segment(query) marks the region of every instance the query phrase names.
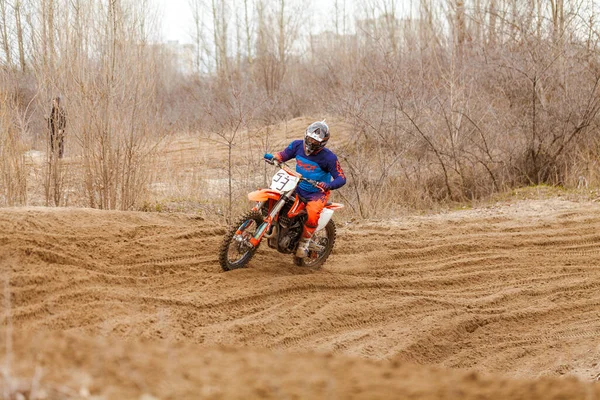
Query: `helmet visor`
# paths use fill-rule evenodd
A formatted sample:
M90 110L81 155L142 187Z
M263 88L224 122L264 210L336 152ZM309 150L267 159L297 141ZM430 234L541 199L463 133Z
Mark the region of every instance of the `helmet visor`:
M320 142L324 139L325 139L326 133L323 129L317 128L310 129L310 126L309 128L306 132L306 136L314 139Z

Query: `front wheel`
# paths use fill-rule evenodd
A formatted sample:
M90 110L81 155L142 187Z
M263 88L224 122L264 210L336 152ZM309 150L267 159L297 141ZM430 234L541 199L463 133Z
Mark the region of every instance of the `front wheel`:
M331 253L335 243L336 237L336 228L333 220L330 220L324 229L321 230L314 233L309 246L309 255L305 258L301 258L294 256L294 264L298 266L317 268L323 265Z
M236 223L232 225L226 234L221 245L219 253L219 260L221 267L224 271L228 271L246 266L253 256L257 248L251 245L249 241L254 235L259 226L263 223L263 217L259 211L251 211L245 215Z

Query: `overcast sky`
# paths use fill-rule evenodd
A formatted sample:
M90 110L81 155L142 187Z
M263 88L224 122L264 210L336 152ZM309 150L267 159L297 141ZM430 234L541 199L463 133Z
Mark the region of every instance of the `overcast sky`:
M191 42L190 34L192 27L192 22L191 9L189 5L189 0L156 0L159 6L160 14L163 19L163 36L164 40L177 40L180 42ZM333 8L334 0L305 0L313 14L320 14L324 19L325 15L330 13ZM346 0L348 7L354 0Z
M163 40L177 40L182 43L191 42L190 34L192 22L191 10L189 4L189 0L155 0L159 8L159 13L162 17L163 21ZM334 0L300 0L306 4L311 16L315 18L318 26L327 27L327 20L331 25L333 31L333 20ZM417 0L395 0L399 15L406 11ZM346 0L346 8L350 17L353 13L353 9L361 3L361 0ZM341 4L344 0L339 0Z
M189 5L188 0L156 0L158 3L161 11L163 27L163 38L166 40L177 40L181 42L190 42L191 17L191 11Z

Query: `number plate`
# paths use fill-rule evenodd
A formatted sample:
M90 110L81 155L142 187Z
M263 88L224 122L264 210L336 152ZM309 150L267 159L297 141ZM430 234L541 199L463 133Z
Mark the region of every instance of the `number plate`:
M270 188L282 192L286 192L295 188L299 181L299 178L296 177L289 174L282 169L273 176Z

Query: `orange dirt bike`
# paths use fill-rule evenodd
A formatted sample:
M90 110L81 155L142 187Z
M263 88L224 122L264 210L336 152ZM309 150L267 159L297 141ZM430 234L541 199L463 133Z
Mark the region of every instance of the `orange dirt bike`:
M305 181L316 187L318 182L303 177L285 164L274 159L264 161L280 168L278 172L274 175L269 189L261 189L248 194L249 199L257 202L253 209L242 217L237 223L233 224L226 234L220 249L219 261L223 270L228 271L246 266L257 250L262 240L266 238L269 246L284 254L294 254L294 264L299 266L314 267L319 267L326 261L332 250L336 239L336 226L331 218L335 210L343 208L343 204L328 203L322 211L317 228L311 240L309 247L309 255L305 258L296 257L295 253L307 218L306 201L296 193L296 188L301 181Z

